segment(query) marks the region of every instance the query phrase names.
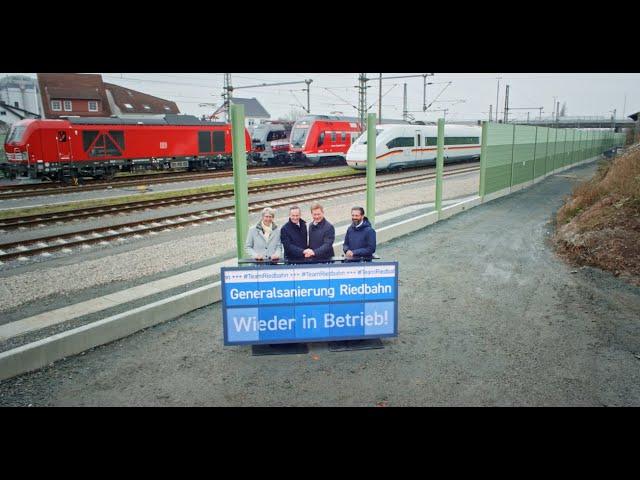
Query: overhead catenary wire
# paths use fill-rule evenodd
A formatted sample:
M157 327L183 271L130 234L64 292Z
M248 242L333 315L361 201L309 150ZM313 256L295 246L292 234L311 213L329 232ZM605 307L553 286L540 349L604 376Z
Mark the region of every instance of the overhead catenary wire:
M184 113L190 113L199 100L203 102L217 102L219 95L212 93L220 88L221 74L213 72L185 73L167 73L154 74L140 73L109 73L103 74L105 81L146 92L140 85L147 85L149 94L176 101ZM613 74L565 74L561 73L533 75L529 74L502 73L501 87L503 82L516 84L522 81L527 89L514 87L526 101L525 105L543 104L543 99L538 97L537 92L528 88L532 80L542 81L556 79L588 79L599 84L613 79L630 81L637 80L637 75ZM294 73L277 74L279 79L286 80L302 79L307 76L314 77L313 102L319 102L336 98L330 92L321 87L336 88L335 92L343 98L349 100L352 107L357 101L352 82L355 74L330 73L326 74L310 73L306 74ZM264 95L268 101L263 105L269 110L271 105L276 115L292 102L283 102L277 97L281 95L290 95L289 91L279 88L262 88L259 96L251 95L259 98ZM438 74L436 78L457 81L474 81L481 85L493 83L495 96L495 73L468 75L451 73L453 74ZM266 73L260 74L240 74L237 79L249 85L273 79L274 74ZM410 105L417 100L417 88L412 82L409 86L409 95ZM394 89L384 99L401 104L403 98L393 93L398 91ZM383 86L390 85L393 80L383 79ZM618 111L624 109L621 95ZM366 74L373 77L376 85L378 74ZM180 95L174 94L172 86L184 87L175 89ZM434 109L438 102L434 101L429 109ZM247 88L247 93L254 93L253 89ZM202 91L202 95L188 93ZM348 94L339 92L343 87ZM298 96L296 102L304 103ZM339 86L344 81L348 86ZM474 115L470 111L465 115ZM470 82L465 82L466 89ZM470 104L467 107L479 106ZM545 112L551 109L544 107ZM450 111L447 116L453 115Z
M358 107L354 105L347 100L330 91L329 89L325 88L325 90L326 90L340 100L344 102L346 102L346 104L352 107L357 110L358 110Z
M399 85L397 84L393 84L393 85L386 93L382 94L383 95L379 98L383 98L397 86ZM368 110L372 108L373 106L378 104L379 103L379 99L378 99L372 103L367 109Z

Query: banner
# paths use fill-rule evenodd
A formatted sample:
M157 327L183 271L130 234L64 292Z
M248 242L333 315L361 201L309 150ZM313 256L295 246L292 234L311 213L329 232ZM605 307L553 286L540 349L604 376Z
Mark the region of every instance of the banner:
M397 336L398 262L362 263L346 263L332 264L235 267L221 269L224 345L289 343L348 340Z

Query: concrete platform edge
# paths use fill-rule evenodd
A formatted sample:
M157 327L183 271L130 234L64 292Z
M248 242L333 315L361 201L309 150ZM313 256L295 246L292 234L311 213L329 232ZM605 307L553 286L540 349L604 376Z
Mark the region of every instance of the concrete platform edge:
M41 368L63 358L78 354L84 351L128 336L138 331L176 318L192 310L220 301L220 281L186 292L113 316L4 352L0 354L0 381L23 373Z

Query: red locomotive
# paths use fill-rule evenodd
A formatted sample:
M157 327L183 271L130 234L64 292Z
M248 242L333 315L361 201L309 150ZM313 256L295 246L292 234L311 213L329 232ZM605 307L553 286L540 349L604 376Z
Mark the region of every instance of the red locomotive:
M5 142L5 150L8 161L9 176L26 175L32 178L47 178L74 183L82 176L105 178L112 177L117 171L150 168L168 168L185 167L191 170L229 167L232 163L231 157L232 145L230 124L202 121L193 116L185 115L165 115L164 118L70 118L62 120L22 120L13 125ZM245 128L246 147L251 148L251 138Z
M298 165L312 166L334 164L346 164L346 154L351 145L362 132L361 126L356 118L321 115L310 115L301 118L295 123L291 132L290 143L290 151L291 163Z

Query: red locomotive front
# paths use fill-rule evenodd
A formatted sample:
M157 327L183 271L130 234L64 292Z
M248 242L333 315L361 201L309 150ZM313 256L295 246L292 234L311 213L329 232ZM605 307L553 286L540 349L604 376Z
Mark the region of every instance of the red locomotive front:
M232 142L230 124L205 122L190 116L167 116L163 118L130 119L116 118L71 118L63 120L23 120L13 125L5 143L11 176L26 174L32 178L49 178L62 180L84 176L108 177L120 170L184 167L193 170L230 167L231 163ZM251 146L250 134L245 130L245 140L247 147Z

